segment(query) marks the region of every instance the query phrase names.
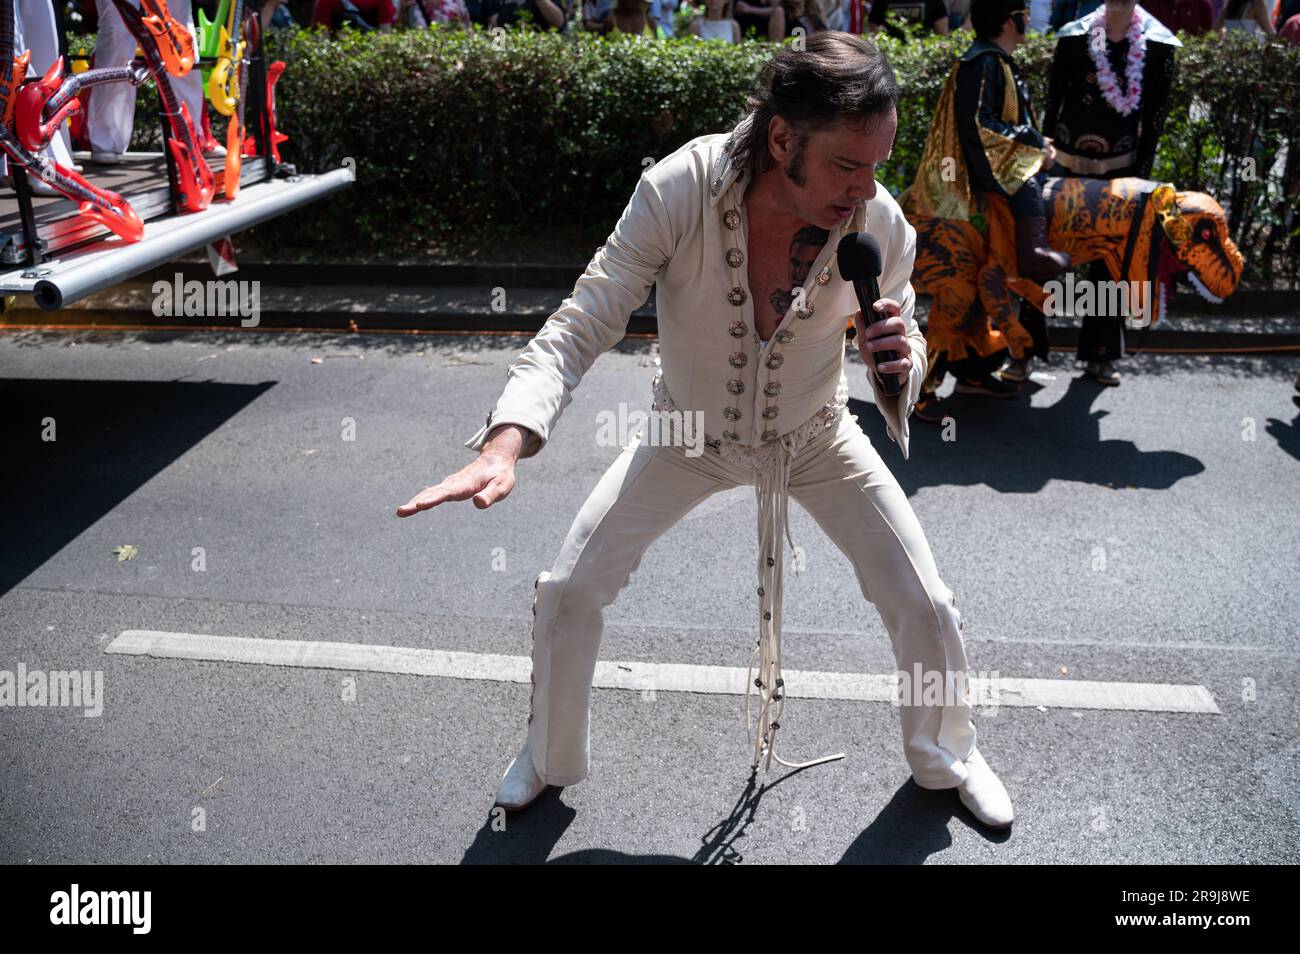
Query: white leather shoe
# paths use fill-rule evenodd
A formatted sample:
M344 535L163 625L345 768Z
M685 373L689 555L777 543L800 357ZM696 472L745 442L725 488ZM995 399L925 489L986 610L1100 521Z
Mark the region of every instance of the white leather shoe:
M958 787L959 799L980 821L991 827L1001 828L1011 826L1013 819L1012 805L1006 789L976 748L964 763L969 773L968 779Z
M548 786L536 773L525 742L519 753L507 768L497 793L495 803L510 811L522 809L537 799Z

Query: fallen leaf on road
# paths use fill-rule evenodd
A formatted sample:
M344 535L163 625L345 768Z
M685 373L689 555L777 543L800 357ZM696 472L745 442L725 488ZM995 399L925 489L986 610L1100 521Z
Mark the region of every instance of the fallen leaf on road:
M118 562L134 558L138 553L138 548L133 545L120 545L111 551L118 555Z

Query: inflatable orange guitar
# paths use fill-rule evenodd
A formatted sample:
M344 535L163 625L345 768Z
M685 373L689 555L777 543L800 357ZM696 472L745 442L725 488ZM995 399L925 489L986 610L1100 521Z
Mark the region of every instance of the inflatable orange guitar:
M234 79L237 93L227 129L226 157L224 180L225 196L232 201L238 193L247 131L245 125L245 104L248 76L249 60L242 55L251 47L256 45L260 21L256 11L250 11L246 23L240 32L241 24L235 20L236 37L242 31L246 38L234 46L241 58L228 65L223 58L214 68L210 84L214 90L220 89L219 83ZM244 8L243 0L236 0L234 7L235 15L242 15Z
M153 38L168 73L179 78L185 76L196 62L193 37L183 24L172 17L164 0L139 0L144 12L140 21Z

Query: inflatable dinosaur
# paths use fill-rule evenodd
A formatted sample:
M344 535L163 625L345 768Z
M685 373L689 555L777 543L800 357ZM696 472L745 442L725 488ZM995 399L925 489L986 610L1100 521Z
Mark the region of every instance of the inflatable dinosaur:
M1204 298L1217 304L1238 288L1244 259L1229 236L1226 215L1216 200L1201 192L1177 192L1172 185L1134 178L1098 179L1068 177L1046 179L1043 195L1051 247L1068 252L1076 266L1100 259L1112 277L1134 290L1147 289L1151 325L1159 321L1177 281L1186 281ZM1057 300L1061 287L1046 287L1016 274L1013 218L1004 198L979 192L969 219L919 216L909 201L910 188L899 197L900 205L918 233L912 284L917 293L932 296L926 336L933 369L936 355L945 352L951 360L987 356L1006 348L1018 359L1032 349L1033 340L1019 320L1012 292L1041 310L1064 312ZM931 391L939 382L926 382Z

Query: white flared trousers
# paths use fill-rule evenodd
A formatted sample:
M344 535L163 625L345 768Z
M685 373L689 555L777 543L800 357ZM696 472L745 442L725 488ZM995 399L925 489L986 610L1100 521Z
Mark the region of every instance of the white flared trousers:
M93 87L90 92L87 116L87 136L92 150L125 153L132 137L135 113L136 87L127 82L118 82ZM134 58L137 44L114 4L109 0L96 0L100 26L94 54L94 67L99 68L124 66ZM202 135L202 110L204 97L200 67L196 65L182 78L171 77L171 84L179 100L187 106L197 135ZM198 41L190 0L168 4L171 15L188 30L195 39L196 52ZM130 0L132 6L140 8L139 0ZM156 114L148 118L152 122L158 121Z
M646 443L642 434L632 440L602 477L579 511L552 569L535 581L531 696L527 745L538 775L552 785L572 785L588 777L591 686L604 627L603 609L615 600L651 543L710 495L756 481L754 470L728 462L707 446L699 456L688 456L685 447ZM843 409L837 421L802 449L791 465L789 493L815 520L852 563L864 598L874 604L889 635L898 669L904 673L969 673L955 597L942 580L923 532L906 496L853 415ZM976 745L976 732L966 700L953 704L914 704L929 697L917 690L910 703L898 706L906 758L918 786L931 789L955 788L968 777L964 763Z

